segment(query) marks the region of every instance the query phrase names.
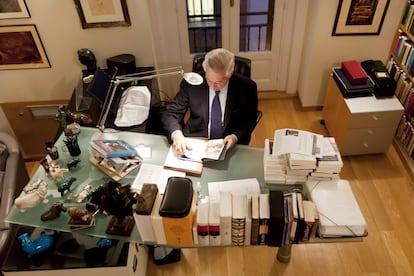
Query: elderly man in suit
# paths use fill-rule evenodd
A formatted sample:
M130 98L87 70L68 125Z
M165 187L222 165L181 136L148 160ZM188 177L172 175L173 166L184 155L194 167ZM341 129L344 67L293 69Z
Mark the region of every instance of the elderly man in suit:
M245 144L249 143L255 124L258 103L256 83L250 79L234 72L234 54L225 49L219 48L211 51L206 54L203 64L203 68L205 74L203 83L199 85L192 85L183 80L181 83L180 88L174 100L168 105L162 115L162 120L163 126L167 133L167 137L177 152L182 154L186 151L187 147L185 136L194 137L205 137L210 139L219 138L223 138L226 145L227 149L233 147L236 143ZM188 109L190 113L187 121L182 125L184 121L184 117Z

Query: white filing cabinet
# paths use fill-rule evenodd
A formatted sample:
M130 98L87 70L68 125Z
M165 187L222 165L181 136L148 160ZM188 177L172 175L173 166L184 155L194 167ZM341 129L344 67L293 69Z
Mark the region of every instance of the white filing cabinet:
M345 99L332 76L329 80L323 111L323 118L330 136L334 136L342 156L363 154L384 153L388 150L403 112L403 107L396 97L378 99L373 96L365 97L349 98Z

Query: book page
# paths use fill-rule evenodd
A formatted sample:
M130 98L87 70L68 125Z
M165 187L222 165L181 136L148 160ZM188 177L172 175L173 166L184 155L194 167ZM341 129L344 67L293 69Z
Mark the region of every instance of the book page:
M131 190L138 192L142 189L143 184L146 183L156 184L159 190L159 194L164 194L167 182L169 177L175 176L180 177L185 177L185 173L166 169L162 166L142 163L139 171L131 186Z
M205 160L219 160L221 156L224 146L223 139L216 139L210 140L198 139L186 138L187 144L191 149L186 151L183 157L184 159L186 158L190 159L194 161L201 162Z
M319 154L317 144L317 140L319 136L324 137L321 135L306 131L294 129L282 129L276 130L274 134L273 149L272 155L279 155L289 153L296 153L310 155L315 155Z
M202 173L203 166L202 162L197 161L193 161L190 159L185 159L178 155L177 155L172 146L171 145L165 161L164 163L164 167L174 169L172 170L177 170L195 174L199 174L198 175Z

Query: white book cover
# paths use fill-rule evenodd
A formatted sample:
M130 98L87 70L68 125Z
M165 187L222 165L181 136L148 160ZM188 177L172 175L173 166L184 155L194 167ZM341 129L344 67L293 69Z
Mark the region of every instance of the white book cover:
M274 131L273 151L272 155L279 155L289 153L296 153L308 155L312 155L316 156L321 151L318 147L317 139L323 137L322 135L302 130L288 128L280 129Z
M249 178L245 179L241 179L224 181L216 182L208 182L208 188L209 198L213 201L220 198L220 192L226 192L242 194L256 194L260 193L260 184L256 178Z
M246 207L246 211L245 230L245 238L244 245L250 245L251 243L251 235L252 217L252 197L251 195L247 195Z
M143 242L156 242L155 234L152 225L152 220L151 215L145 215L137 214L133 211L133 215L135 222L136 227L137 225L138 231L139 233Z
M159 244L167 244L166 237L164 232L164 228L162 220L162 218L159 214L160 205L162 200L162 195L158 194L156 199L154 203L153 209L151 215L151 221L156 243Z
M230 245L231 243L231 230L232 208L232 200L230 192L220 192L220 229L221 245Z
M310 198L315 204L318 212L319 220L319 226L318 230L320 235L324 237L353 236L363 236L367 235L367 225L364 217L355 198L350 185L348 181L342 179L335 181L308 181L305 186Z
M208 222L209 226L209 237L210 245L220 245L221 243L221 239L220 218L220 201L210 201L209 204L209 218Z
M196 220L197 222L197 228L198 244L201 246L208 246L209 244L209 199L210 198L206 197L201 199L198 203Z

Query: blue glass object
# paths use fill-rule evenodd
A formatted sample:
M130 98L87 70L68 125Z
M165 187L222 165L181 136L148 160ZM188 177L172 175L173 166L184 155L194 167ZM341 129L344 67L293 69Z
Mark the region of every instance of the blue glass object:
M41 234L37 239L33 240L30 239L28 233L24 233L17 237L20 240L22 248L27 254L27 257L30 258L37 254L41 253L46 251L52 247L54 241L52 236L44 233Z

